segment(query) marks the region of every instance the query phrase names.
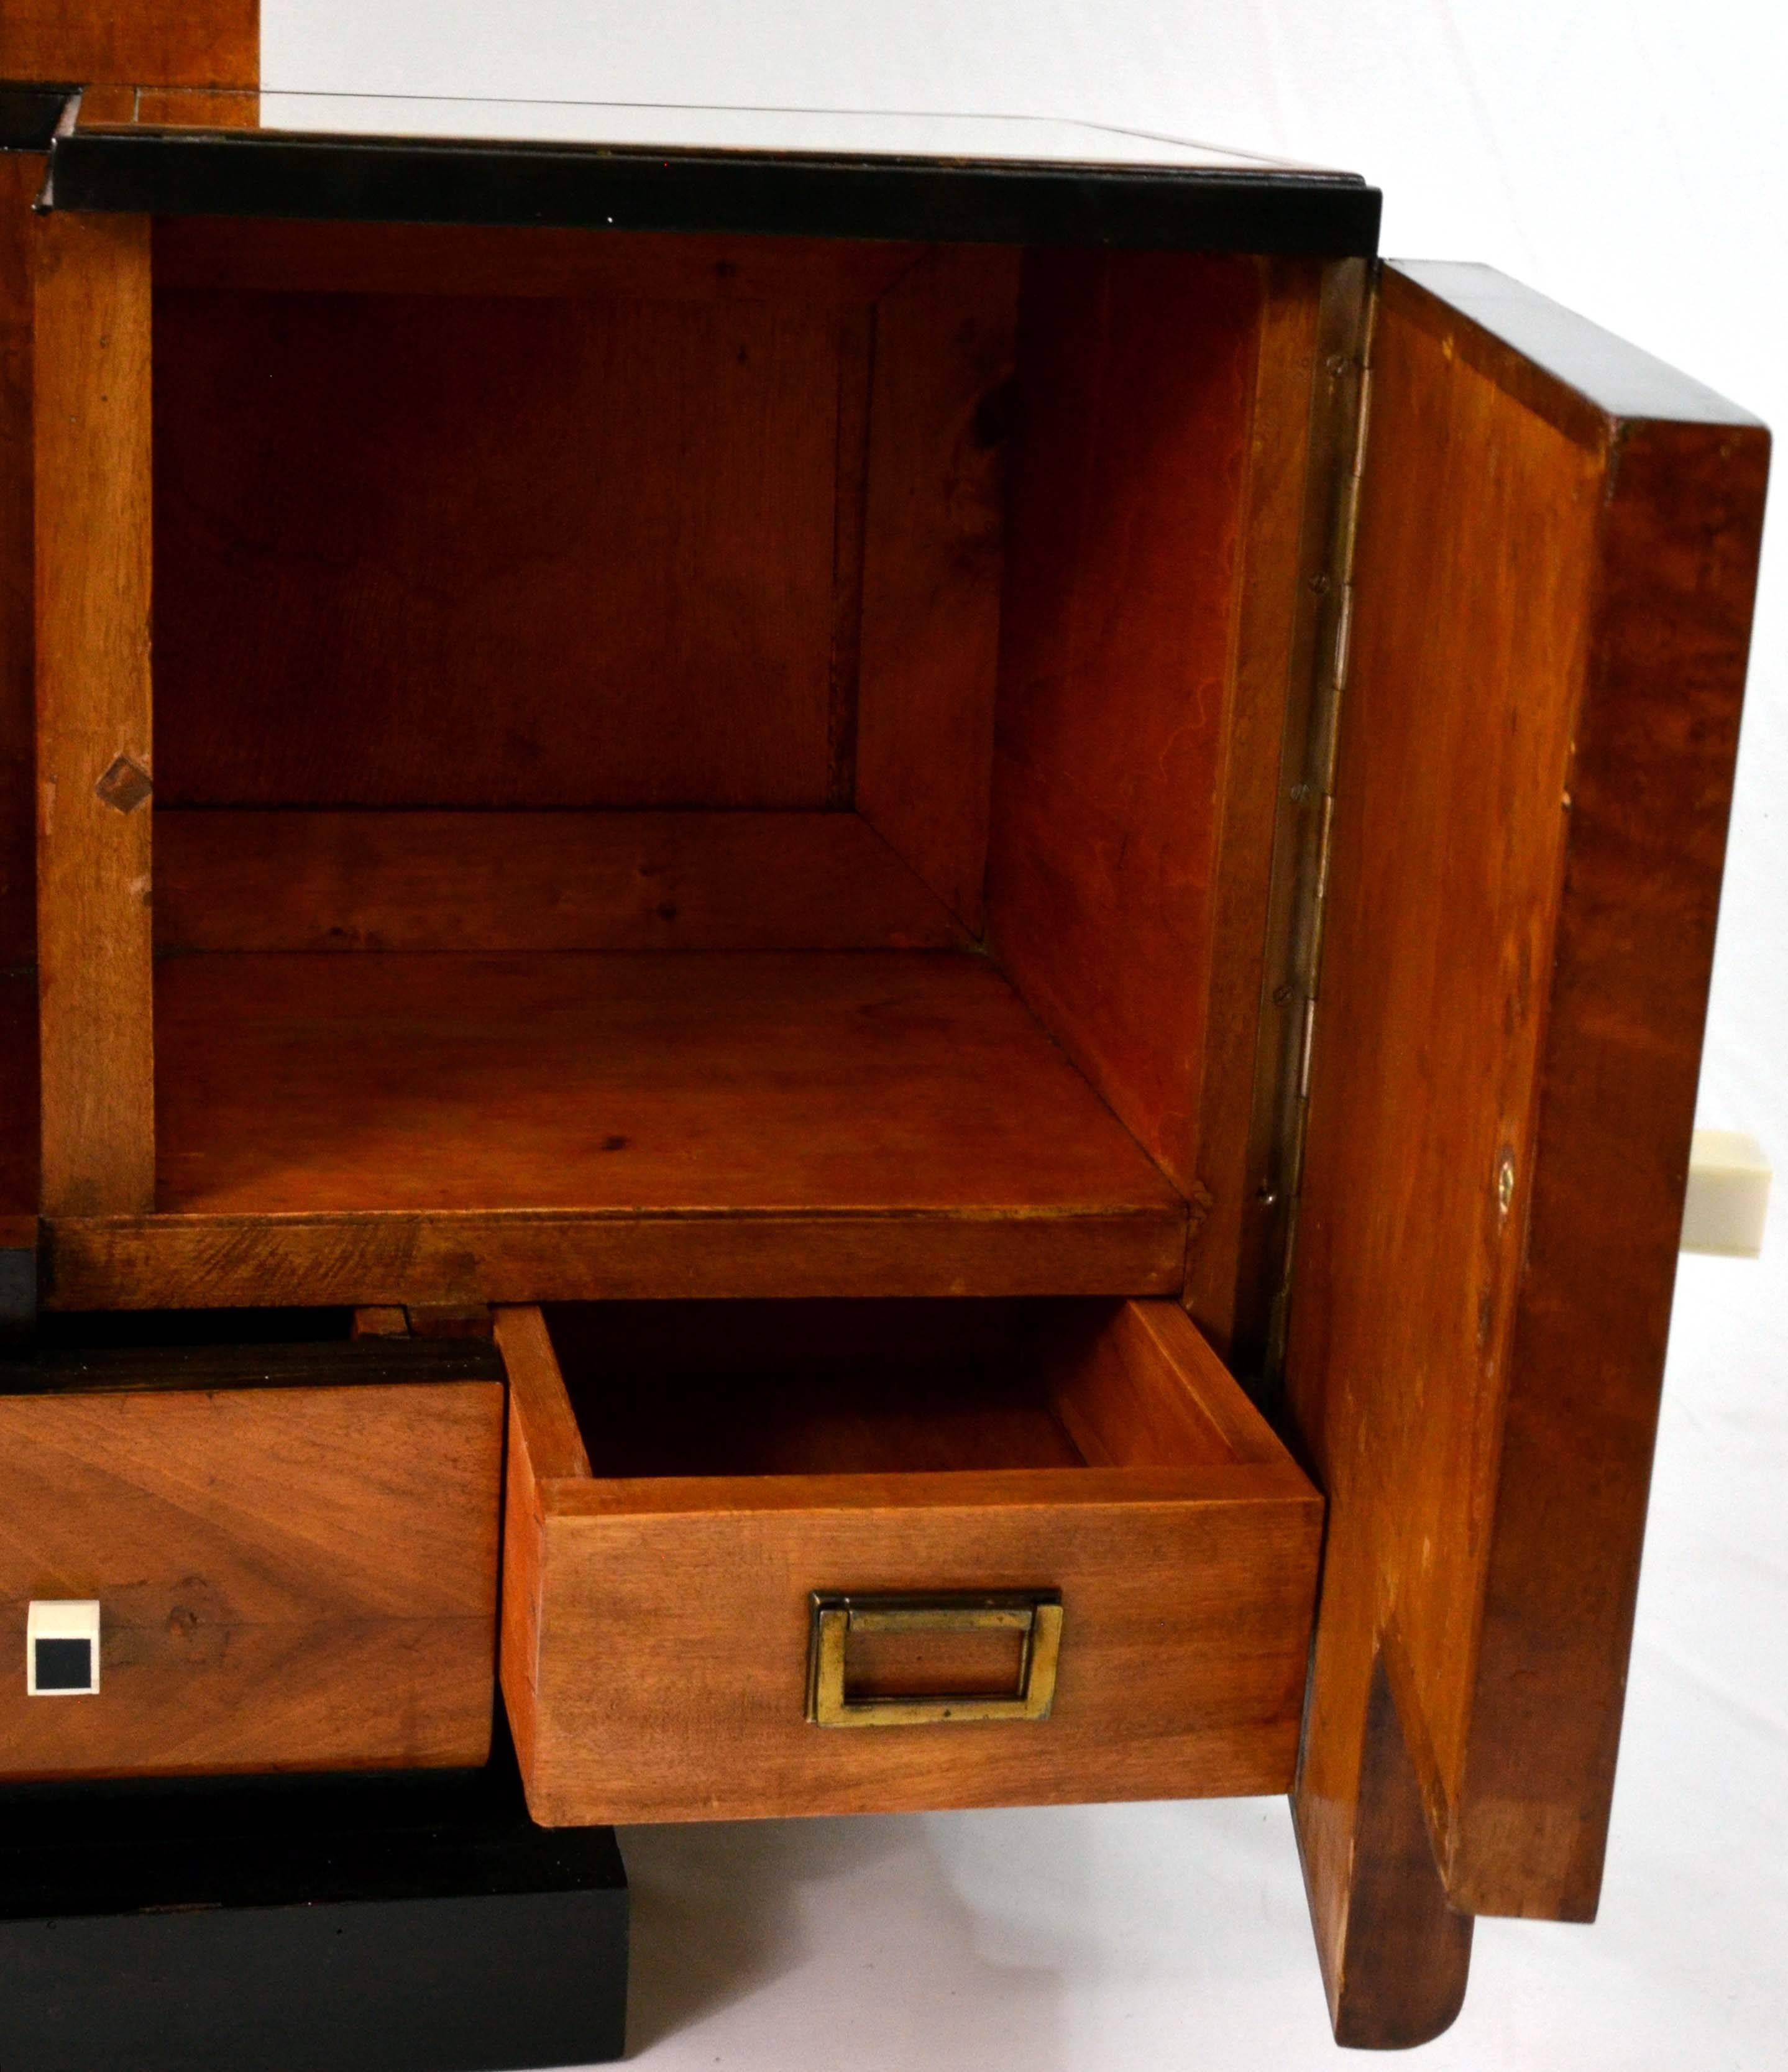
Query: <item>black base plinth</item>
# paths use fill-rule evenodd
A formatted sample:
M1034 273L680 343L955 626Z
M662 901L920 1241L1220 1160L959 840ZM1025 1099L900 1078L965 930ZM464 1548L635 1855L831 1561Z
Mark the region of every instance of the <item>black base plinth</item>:
M480 1773L16 1789L0 1794L0 2062L12 2072L504 2072L610 2062L623 2054L629 1915L625 1875L611 1830L542 1831L528 1821L512 1751L502 1729L491 1766Z

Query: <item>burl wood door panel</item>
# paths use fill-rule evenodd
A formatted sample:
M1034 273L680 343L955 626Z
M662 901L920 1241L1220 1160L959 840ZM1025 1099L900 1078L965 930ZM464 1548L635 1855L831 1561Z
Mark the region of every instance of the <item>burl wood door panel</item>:
M1344 2041L1409 2044L1445 2026L1459 2005L1472 1914L1591 1918L1601 1881L1687 1169L1767 472L1769 434L1741 409L1486 268L1387 268L1371 354L1371 426L1358 511L1350 658L1341 703L1328 907L1288 1359L1288 1411L1330 1503L1329 1538L1297 1811L1330 1996Z

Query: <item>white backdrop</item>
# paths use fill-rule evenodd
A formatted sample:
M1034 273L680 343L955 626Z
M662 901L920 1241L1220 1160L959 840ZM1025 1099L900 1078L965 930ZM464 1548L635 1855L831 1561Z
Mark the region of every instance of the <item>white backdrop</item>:
M1357 170L1383 187L1387 253L1490 261L1687 369L1779 426L1788 426L1788 166L1780 109L1788 87L1788 10L1770 0L263 0L263 81L269 88L1074 115ZM635 2038L656 2072L700 2066L898 2072L947 2060L994 2072L1137 2072L1193 2065L1235 2072L1333 2066L1287 1817L1276 1801L651 1831L625 1836L639 1922ZM1465 2014L1420 2062L1437 2071L1782 2067L1788 2054L1788 1211L1759 1264L1687 1260L1680 1283L1603 1916L1595 1929L1482 1922ZM1704 1123L1753 1130L1781 1161L1788 1144L1788 536L1778 513L1766 553L1701 1104Z

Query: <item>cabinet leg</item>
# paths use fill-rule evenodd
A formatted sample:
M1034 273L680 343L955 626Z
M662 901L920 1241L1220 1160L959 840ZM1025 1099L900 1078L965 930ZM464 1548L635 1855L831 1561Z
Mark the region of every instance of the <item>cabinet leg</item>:
M1356 1799L1350 1807L1317 1800L1301 1782L1293 1799L1309 1900L1336 2040L1345 2047L1400 2049L1428 2041L1450 2026L1463 2004L1469 1970L1474 1920L1450 1909L1431 1844L1420 1792L1382 1659L1374 1667L1365 1720Z

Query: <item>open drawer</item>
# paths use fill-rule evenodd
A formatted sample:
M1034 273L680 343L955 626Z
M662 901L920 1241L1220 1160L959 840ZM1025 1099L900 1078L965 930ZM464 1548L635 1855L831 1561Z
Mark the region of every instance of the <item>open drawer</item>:
M1181 1309L1169 1301L613 1303L496 1313L512 1389L500 1673L533 1816L548 1825L1284 1791L1292 1782L1318 1558L1321 1501Z
M476 1766L487 1759L493 1712L504 1393L500 1356L487 1340L350 1339L345 1312L57 1320L30 1355L0 1368L0 1780Z

